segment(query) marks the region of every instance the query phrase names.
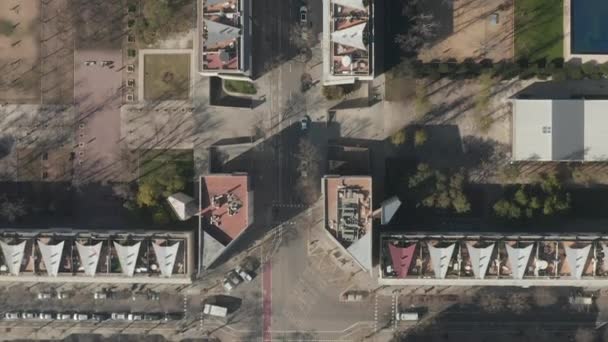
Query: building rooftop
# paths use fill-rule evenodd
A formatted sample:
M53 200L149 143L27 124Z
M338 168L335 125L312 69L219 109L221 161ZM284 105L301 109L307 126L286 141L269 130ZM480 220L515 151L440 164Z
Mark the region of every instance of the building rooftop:
M381 236L381 277L385 279L478 279L480 285L485 280L519 280L558 279L579 280L608 278L608 261L605 256L608 251L608 237L566 236L455 236L442 236L388 233ZM512 285L516 283L504 282Z
M200 215L205 224L206 229L211 235L215 235L217 240L224 241L226 245L233 240L245 230L249 225L249 178L247 174L218 174L216 175L208 175L201 177L201 192Z
M95 276L98 281L103 281L103 277L136 278L138 282L154 282L154 278L184 277L190 274L192 265L191 251L192 233L153 233L138 235L119 233L94 234L86 232L54 232L52 230L44 233L30 232L20 232L0 233L0 276L39 277L47 276L52 278L75 277L82 279Z
M328 57L326 61L328 65L325 71L333 76L367 76L372 75L373 39L373 33L372 6L361 0L325 0L324 20L325 24L324 33L326 44L324 53Z
M199 18L201 31L200 43L201 51L201 72L211 71L218 72L243 72L245 68L244 63L245 41L247 38L245 21L248 15L245 3L249 0L201 0L201 14Z
M372 220L372 182L370 176L324 176L323 181L323 191L325 198L325 227L334 239L351 253L358 263L368 270L371 268L371 242ZM362 242L366 246L361 246Z

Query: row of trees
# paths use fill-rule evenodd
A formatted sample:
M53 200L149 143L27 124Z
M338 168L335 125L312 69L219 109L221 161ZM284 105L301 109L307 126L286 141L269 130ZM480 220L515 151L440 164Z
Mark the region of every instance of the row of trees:
M405 60L399 67L398 71L403 75L418 78L427 78L438 79L442 78L459 79L469 79L478 77L485 73L502 80L512 79L516 77L523 79L529 79L535 77L542 79L564 80L599 79L608 77L608 63L598 64L594 62L587 62L583 64L569 63L564 63L563 59L557 59L550 62L542 60L535 63L524 60L515 62L503 61L494 64L491 60L484 60L480 62L469 60L459 63L455 61L439 62L431 62L427 63L417 60Z
M507 198L499 200L493 207L495 213L498 217L508 219L530 219L545 216L552 216L565 213L570 209L571 203L570 193L565 191L555 174L548 174L543 176L536 182L529 185L520 185L514 193L507 195Z

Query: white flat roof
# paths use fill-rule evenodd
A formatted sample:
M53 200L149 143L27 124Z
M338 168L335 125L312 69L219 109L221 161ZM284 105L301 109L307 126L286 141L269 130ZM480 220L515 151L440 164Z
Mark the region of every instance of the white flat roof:
M599 161L608 160L608 100L576 99L562 99L558 100L544 99L514 99L513 104L513 160L565 161Z

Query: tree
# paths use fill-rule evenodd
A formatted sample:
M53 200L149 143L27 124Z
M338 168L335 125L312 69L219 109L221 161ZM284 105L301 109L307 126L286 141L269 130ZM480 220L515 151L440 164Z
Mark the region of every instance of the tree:
M136 198L136 202L139 207L154 207L160 205L160 201L165 199L173 194L184 190L186 183L186 178L183 170L178 169L175 163L168 163L163 165L158 169L143 177L140 181Z
M164 39L172 33L179 33L188 30L191 26L191 22L190 18L184 18L184 15L192 15L192 11L182 11L183 2L175 1L143 1L142 15L138 17L135 23L134 28L138 38L142 42L149 45L155 43L159 40Z
M431 105L428 96L427 90L425 86L421 84L417 84L415 90L415 110L416 116L420 118L427 114L431 107Z
M4 217L9 223L14 223L17 219L26 215L27 213L25 205L23 200L10 200L4 195L0 200L1 201L0 206L0 216Z
M530 219L540 215L547 216L551 216L565 213L570 209L571 201L570 194L564 191L561 184L555 174L542 175L537 183L526 186L522 185L514 192L512 196L502 199L495 203L493 207L495 214L499 217L507 219L517 219L526 218Z
M464 192L465 176L462 170L450 176L438 170L432 170L428 164L421 163L417 167L417 172L408 179L408 187L418 193L420 199L417 205L430 208L449 209L453 210L457 213L466 213L470 211L470 204Z
M531 309L530 300L529 296L521 292L517 292L511 294L507 300L506 305L509 310L516 314L521 314Z
M323 96L328 100L337 100L343 98L344 94L344 92L343 88L337 85L331 85L329 86L323 86L322 91Z
M416 130L414 137L414 145L418 147L424 145L427 140L427 134L425 129L421 128L421 129Z
M504 299L500 296L494 293L490 292L484 292L479 296L478 301L480 307L485 311L489 313L496 313L502 311L505 307L505 303Z
M390 139L391 139L391 143L395 146L399 146L406 142L406 134L404 130L402 129L392 135Z

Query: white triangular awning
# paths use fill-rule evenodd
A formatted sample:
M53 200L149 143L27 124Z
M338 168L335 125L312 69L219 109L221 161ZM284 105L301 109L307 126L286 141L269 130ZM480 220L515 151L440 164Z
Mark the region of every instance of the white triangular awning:
M355 258L357 262L364 270L369 272L372 268L372 256L371 254L372 234L373 233L369 232L363 236L356 241L348 247L347 251Z
M607 245L603 243L601 244L602 248L602 251L604 255L604 259L608 258L608 245Z
M213 21L208 19L204 19L204 23L206 27L207 31L207 37L203 42L204 46L212 46L217 44L217 43L229 41L235 39L239 37L241 33L239 28L231 26L221 23Z
M10 273L11 274L16 276L19 275L24 254L24 250L26 245L26 241L14 245L10 245L3 241L0 241L0 244L5 261L7 267Z
M179 192L168 197L167 200L173 210L180 220L184 221L190 218L196 214L196 205L193 198L183 193Z
M170 246L161 246L155 243L153 245L154 250L160 271L162 275L166 277L170 277L173 273L174 265L180 242L177 242Z
M124 246L114 241L114 246L116 250L119 260L122 271L124 275L131 277L134 273L141 242L137 242L137 243L131 246Z
M38 246L42 255L42 259L46 268L47 274L50 276L57 276L61 262L62 255L64 243L64 240L55 245L49 245L42 242L38 240Z
M431 262L435 276L435 278L442 279L446 276L449 265L450 264L455 246L455 244L452 244L446 247L440 248L435 247L430 243L428 243L428 246L431 258Z
M96 272L99 259L103 242L100 242L95 245L84 245L78 242L76 243L78 251L80 257L81 265L84 269L84 274L90 276L94 276Z
M495 244L491 244L490 246L482 248L473 247L471 244L467 243L467 247L469 254L473 272L476 278L480 279L484 279L488 268L493 250Z
M362 50L367 50L367 46L363 41L363 33L367 23L363 22L363 23L341 30L335 31L331 33L331 40L332 42Z
M363 10L366 10L366 6L364 5L363 0L333 0L334 4L347 7Z
M515 248L506 243L506 246L509 262L511 266L511 274L514 279L523 279L525 274L529 259L534 245L532 244L522 248Z
M581 279L584 268L588 258L589 253L591 248L591 244L581 248L572 248L568 246L564 246L566 254L566 260L568 263L570 270L571 277L577 279Z
M397 196L394 196L382 202L381 207L381 225L388 224L401 206L401 202Z

